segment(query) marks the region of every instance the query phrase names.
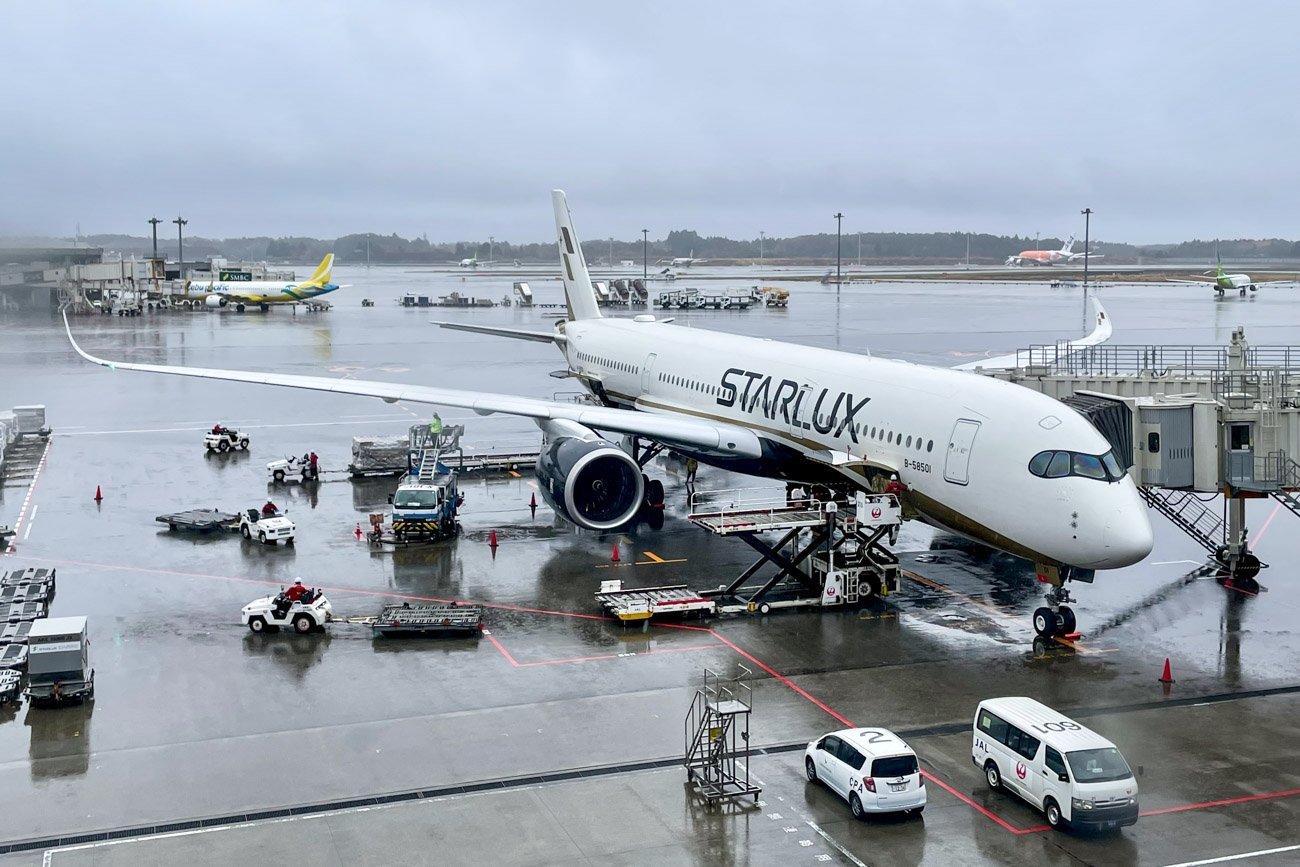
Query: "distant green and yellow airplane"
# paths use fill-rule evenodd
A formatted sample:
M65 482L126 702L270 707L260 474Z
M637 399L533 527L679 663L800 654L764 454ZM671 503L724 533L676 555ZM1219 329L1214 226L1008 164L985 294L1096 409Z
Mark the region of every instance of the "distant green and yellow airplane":
M256 306L265 311L273 304L291 304L309 300L345 287L330 282L334 258L334 253L328 253L306 282L270 281L228 281L190 282L188 289L191 294L205 294L204 303L207 307L221 308L233 305L237 312L243 312L246 306Z
M1213 286L1220 297L1224 296L1227 291L1238 291L1241 296L1245 296L1248 291L1255 292L1260 286L1291 284L1297 282L1293 280L1284 280L1260 282L1253 281L1249 275L1244 273L1230 274L1225 273L1221 260L1216 255L1217 267L1217 272L1214 276L1196 277L1185 279L1167 278L1170 282L1174 282Z

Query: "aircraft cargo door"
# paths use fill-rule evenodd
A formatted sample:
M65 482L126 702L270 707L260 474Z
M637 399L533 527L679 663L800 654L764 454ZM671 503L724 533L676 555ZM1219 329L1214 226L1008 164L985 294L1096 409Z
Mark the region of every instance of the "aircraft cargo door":
M944 476L947 481L962 485L969 484L969 463L974 441L980 427L980 422L960 418L956 423L951 435L946 456Z
M651 391L650 383L652 382L654 366L657 359L657 353L650 353L643 364L641 389L642 395L648 395Z

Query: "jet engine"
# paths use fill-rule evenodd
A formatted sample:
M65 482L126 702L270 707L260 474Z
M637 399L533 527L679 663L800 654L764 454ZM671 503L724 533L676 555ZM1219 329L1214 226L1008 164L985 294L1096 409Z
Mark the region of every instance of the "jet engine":
M219 308L227 306L229 300L225 295L217 294L211 294L206 297L205 302L205 306L212 308Z
M623 526L635 516L643 504L645 494L643 475L636 461L627 453L588 428L568 420L549 420L543 424L544 440L536 471L543 497L554 510L576 525L593 530L607 530Z

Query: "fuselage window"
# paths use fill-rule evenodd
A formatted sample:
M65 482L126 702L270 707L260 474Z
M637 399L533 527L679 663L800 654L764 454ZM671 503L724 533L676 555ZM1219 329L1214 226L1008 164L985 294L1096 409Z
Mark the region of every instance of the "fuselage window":
M907 436L906 443L905 442L906 447L910 448L912 443L912 436L908 435L910 436Z
M927 442L927 449L926 447L927 452L933 452L934 443L932 439Z

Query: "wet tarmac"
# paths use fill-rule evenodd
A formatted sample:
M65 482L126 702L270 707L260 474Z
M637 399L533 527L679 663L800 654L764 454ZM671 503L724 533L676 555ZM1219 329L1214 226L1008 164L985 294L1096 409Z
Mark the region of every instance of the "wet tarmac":
M396 484L329 472L315 489L268 487L264 462L314 449L328 472L348 463L351 436L401 433L428 409L353 398L103 371L75 359L53 318L0 319L0 406L44 402L55 431L15 545L0 569L49 564L60 569L53 615L89 614L97 688L91 707L0 709L0 845L225 817L202 835L187 828L126 843L67 840L3 857L0 863L81 864L213 862L294 854L315 863L856 863L1176 863L1300 845L1300 698L1296 519L1270 502L1252 503L1248 522L1266 570L1258 598L1228 592L1200 569L1202 550L1157 517L1152 556L1077 592L1082 642L1036 647L1028 620L1040 597L1029 565L909 524L898 544L908 575L901 593L857 611L795 612L626 628L602 618L592 596L601 580L717 587L752 562L748 546L714 538L686 522L682 467L668 459L653 465L669 492L665 529L601 535L580 532L527 505L535 488L528 475L464 481L463 538L443 545L375 553L353 535ZM569 385L547 375L561 364L549 347L437 330L429 318L545 328L549 309L402 310L394 300L405 291L501 298L511 279L379 268L338 274L346 289L328 314L177 312L132 319L81 317L72 324L87 349L111 358L418 382L551 397ZM833 287L791 283L791 309L673 313L682 322L945 365L1080 333L1084 306L1078 292L1037 286L870 284ZM1142 767L1143 820L1116 836L1050 834L1026 805L987 792L961 733L981 697L1025 694L1087 719ZM907 731L933 781L923 821L852 823L842 802L804 782L796 745L849 722ZM752 671L754 771L763 782L762 807L711 812L688 796L680 769L655 766L682 754L684 717L703 668L734 675ZM486 603L489 634L475 640L375 642L363 626L339 624L323 635L251 635L238 622L240 606L297 578L326 588L337 612L367 616L391 599L460 599ZM1114 287L1103 291L1120 342L1223 343L1239 323L1258 344L1300 342L1300 314L1288 289L1220 302L1189 287ZM271 495L300 526L294 548L171 533L153 517L180 508L254 508ZM535 445L531 423L443 412L445 423L466 423L469 446L503 448ZM443 793L411 801L231 824L247 814L429 790ZM251 453L204 457L201 432L217 421L251 431ZM0 524L16 522L28 493L27 482L0 489ZM702 468L700 488L763 485ZM531 278L539 302L559 301L559 284ZM1251 864L1295 863L1294 850L1253 858ZM593 773L565 783L531 779L578 769ZM1155 681L1169 656L1177 682L1167 690ZM484 793L447 791L485 781L510 781Z

